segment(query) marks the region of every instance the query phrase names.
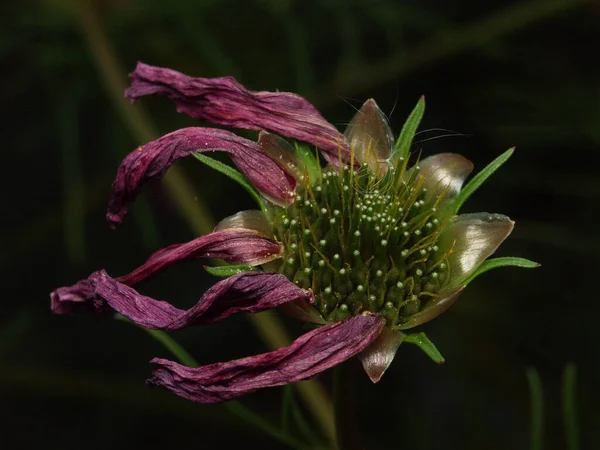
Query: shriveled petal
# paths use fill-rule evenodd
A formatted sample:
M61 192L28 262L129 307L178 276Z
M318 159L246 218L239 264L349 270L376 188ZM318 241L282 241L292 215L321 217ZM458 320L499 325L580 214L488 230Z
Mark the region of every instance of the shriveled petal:
M428 190L428 197L433 198L442 195L444 200L449 200L456 196L460 191L464 182L473 169L473 163L459 154L449 153L441 153L426 158L419 162L420 172L420 176L423 177L423 187Z
M260 265L278 258L282 257L283 248L281 244L256 231L240 229L232 229L221 231L217 231L185 243L172 245L151 255L144 264L132 272L117 279L123 283L129 285L135 285L156 274L175 263L202 258L217 258L226 260L234 264Z
M486 213L462 214L454 218L444 231L441 237L442 249L453 248L448 260L451 285L457 286L469 276L482 262L492 254L511 232L514 226L514 222L504 215Z
M395 330L385 327L376 340L369 345L364 351L357 355L362 364L365 371L373 383L377 383L381 378L393 360L400 345L406 336L405 334Z
M282 92L249 91L232 77L212 78L195 78L173 70L139 63L130 75L131 85L125 92L125 96L133 101L142 96L156 94L165 95L176 103L178 112L183 112L195 118L230 127L257 130L266 130L313 144L325 151L333 161L337 160L340 151L343 160L349 159L349 150L343 135L331 124L324 119L316 108L305 99L297 94Z
M253 392L258 389L286 384L309 378L340 363L361 352L380 334L386 322L382 316L374 314L366 314L353 317L340 322L331 323L302 335L289 346L271 352L232 361L212 364L197 368L190 368L165 359L154 359L150 362L155 366L149 383L165 387L179 396L195 402L204 403L215 403L229 400Z
M460 294L464 289L464 285L458 288L449 289L439 293L424 306L422 310L410 317L407 322L395 327L396 329L401 330L409 329L430 321L444 312L452 306L458 298Z
M112 226L121 223L128 210L129 204L134 201L143 185L155 179L160 179L166 171L176 160L196 152L215 151L223 151L229 153L233 161L240 170L267 199L279 204L289 204L295 197L295 180L289 175L255 143L227 131L209 128L186 128L168 134L137 149L128 155L120 165L113 187L113 193L107 210L107 219Z
M232 229L212 233L182 244L175 244L160 250L150 256L144 264L132 272L116 279L121 283L131 286L138 284L176 263L201 258L219 258L238 264L258 265L272 260L281 257L282 245L253 230ZM56 314L65 314L91 308L95 296L95 292L90 279L85 279L69 287L62 287L51 293L51 311Z
M373 99L368 99L355 115L346 129L345 134L347 140L357 160L361 163L367 162L371 170L382 175L386 173L391 164L390 160L394 143L394 137L386 117Z
M197 324L215 322L238 312L247 312L254 313L277 307L287 302L303 298L310 298L312 294L299 288L289 281L282 274L270 273L246 272L230 277L213 285L192 308L185 310L178 309L169 303L145 296L128 286L111 277L104 271L99 271L92 274L88 280L93 289L93 301L96 308L103 310L108 306L137 324L151 329L174 330Z
M93 302L94 294L93 288L88 279L84 279L71 286L58 288L50 294L51 303L50 306L51 312L55 314L65 314L90 310L94 308Z
M245 211L241 211L220 221L216 226L214 230L216 232L231 229L243 229L254 230L266 236L273 235L271 226L263 212L259 210L247 210Z

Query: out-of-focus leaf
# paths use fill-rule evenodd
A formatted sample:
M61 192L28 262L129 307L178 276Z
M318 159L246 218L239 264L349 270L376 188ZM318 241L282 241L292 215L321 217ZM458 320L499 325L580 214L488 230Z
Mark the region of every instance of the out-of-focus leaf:
M529 367L526 371L530 393L530 446L530 450L542 450L543 446L543 392L542 383L539 374L535 368Z
M580 445L579 430L576 403L576 366L572 363L568 363L565 367L562 379L562 403L564 427L566 441L568 450L580 450Z

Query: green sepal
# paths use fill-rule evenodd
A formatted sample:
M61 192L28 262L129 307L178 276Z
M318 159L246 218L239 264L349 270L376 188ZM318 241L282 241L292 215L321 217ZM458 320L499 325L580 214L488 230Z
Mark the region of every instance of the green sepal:
M457 213L462 206L471 195L502 165L508 160L513 153L515 148L512 147L495 159L482 170L473 177L462 189L454 201L454 213Z
M517 257L498 257L500 258L495 258L484 261L461 285L467 285L478 276L490 270L500 267L510 266L524 268L537 268L541 266L539 263L523 258Z
M395 152L399 158L400 157L406 158L409 154L413 139L419 126L425 111L425 97L421 96L418 102L404 124L400 134L395 144Z
M264 201L256 189L251 184L247 178L240 172L233 168L215 159L199 153L194 153L193 156L197 159L213 169L225 175L239 184L253 197L260 207L263 212L265 211Z
M416 345L428 356L435 362L439 364L444 364L445 360L444 358L435 345L422 331L418 333L409 334L405 337L403 342L412 344Z
M243 272L249 272L258 270L254 267L246 265L225 265L223 266L204 266L204 269L210 274L214 276L222 277L226 278Z
M308 176L311 185L315 183L319 179L320 171L319 164L316 158L311 149L306 146L296 142L295 145L296 154L301 166Z

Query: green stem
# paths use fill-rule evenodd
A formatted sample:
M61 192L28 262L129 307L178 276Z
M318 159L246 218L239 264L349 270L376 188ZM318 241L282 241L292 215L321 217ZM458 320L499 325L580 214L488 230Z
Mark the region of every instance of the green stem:
M579 431L576 406L576 366L572 363L568 363L564 369L562 383L562 399L563 417L566 441L568 450L579 450L580 446Z
M339 365L334 368L334 398L336 437L338 450L360 450L356 419L356 401L355 396L356 386L356 372L353 363L356 361L349 361Z
M542 450L543 444L543 391L541 379L536 369L532 367L526 368L526 373L529 385L530 395L530 406L531 410L530 415L530 450Z

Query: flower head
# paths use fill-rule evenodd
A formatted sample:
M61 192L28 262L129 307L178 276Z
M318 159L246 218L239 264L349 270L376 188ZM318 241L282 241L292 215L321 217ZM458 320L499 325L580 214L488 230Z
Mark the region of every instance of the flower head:
M115 310L143 327L168 330L220 320L236 312L256 312L278 307L294 317L321 325L282 349L238 360L190 368L168 360L153 359L154 375L150 381L191 400L206 403L224 401L259 389L309 378L357 354L374 383L380 379L409 330L438 316L456 301L467 281L510 233L514 223L504 215L483 213L455 215L467 196L460 190L474 166L460 155L444 153L419 160L408 153L415 126L408 127L395 145L389 122L373 100L367 100L341 135L308 101L292 93L250 92L232 78L193 78L168 69L138 64L126 95L133 100L148 94L162 94L175 101L179 111L222 125L261 131L257 143L223 130L207 128L185 128L141 146L125 158L118 171L106 217L112 226L119 225L143 184L162 175L177 158L209 150L227 151L235 164L267 201L261 211L243 211L220 222L211 234L158 251L132 273L115 279L102 270L70 287L58 289L51 294L51 308L57 315L88 308ZM214 257L255 267L254 271L239 273L213 285L189 311L140 294L133 287L175 263L192 259ZM293 145L281 136L317 146L328 165L323 166L303 143Z

